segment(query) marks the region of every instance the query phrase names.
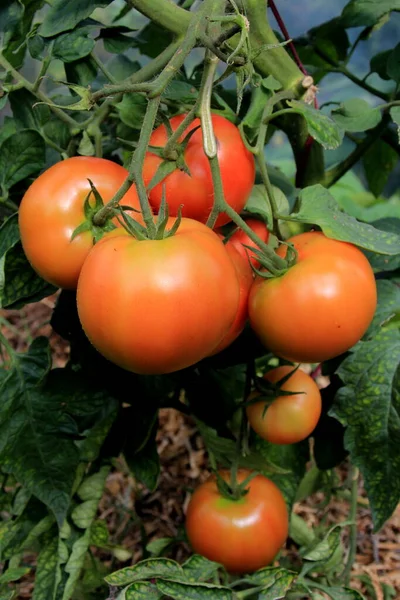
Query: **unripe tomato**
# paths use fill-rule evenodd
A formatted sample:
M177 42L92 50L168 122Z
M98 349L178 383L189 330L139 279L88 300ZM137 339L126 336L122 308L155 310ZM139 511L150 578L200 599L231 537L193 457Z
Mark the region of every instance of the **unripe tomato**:
M321 362L345 352L361 339L371 322L376 308L377 300L376 284L372 268L363 253L355 245L327 238L322 232L307 232L288 239L298 251L297 263L282 276L274 279L256 278L250 292L249 305L250 324L264 345L277 355L295 362ZM287 246L280 246L277 253L281 256L286 256Z
M291 444L299 442L309 436L315 428L321 415L321 396L318 386L310 376L298 369L281 386L281 390L300 393L278 396L266 407L266 401L261 401L248 405L246 409L249 422L253 430L262 438L274 444ZM263 378L272 383L276 383L293 371L293 366L280 366L265 374ZM255 398L258 394L251 396Z
M237 274L239 285L239 301L235 318L229 329L217 347L212 353L212 356L220 352L229 346L240 334L243 330L248 318L248 300L251 287L254 279L252 270L246 257L238 251L234 245L228 243L224 246L235 268Z
M139 241L125 233L119 236L108 236L94 247L84 263L78 283L77 298L78 312L84 331L96 349L108 359L123 368L141 374L161 374L183 369L209 355L220 342L235 319L239 298L239 286L236 272L222 242L214 232L201 223L183 218L177 233L165 239Z
M177 168L160 183L150 190L149 195L150 203L157 213L161 203L164 186L170 216L177 215L181 204L183 216L198 220L205 223L213 207L214 195L212 178L208 159L203 150L203 137L200 127L191 137L184 152L184 159L190 171L190 175ZM252 189L255 177L255 162L252 153L245 147L238 129L235 125L220 115L212 115L212 121L218 147L218 156L225 199L229 205L239 212L243 209ZM145 158L143 172L144 181L147 187L163 159L149 151ZM150 140L151 145L161 147L165 146L168 138L166 129L163 123L153 133ZM179 115L170 119L171 128L175 131L186 115ZM223 213L217 218L216 227L223 225L231 220ZM182 136L181 141L186 136L188 132L200 125L200 119L195 119Z
M85 220L84 209L84 202L90 191L89 178L106 203L113 197L127 177L128 171L121 166L107 159L80 156L66 159L50 167L35 180L24 195L19 210L19 224L23 249L30 263L42 278L58 287L75 290L83 262L93 245L93 237L90 231L82 232L71 241L71 236L75 229ZM140 205L136 190L133 185L122 199L121 204L140 209ZM90 202L94 206L94 199L92 194Z
M257 247L251 239L242 229L238 228L228 240L227 245L234 245L241 254L248 260L250 259L251 264L257 269L260 265L260 264L255 255L247 248L245 246L253 247L257 249ZM248 218L250 219L246 219L246 223L257 235L264 243L267 243L269 238L269 232L265 223L257 219Z
M194 552L221 564L231 573L251 573L271 563L288 536L288 512L284 498L278 487L269 479L261 475L256 475L246 487L248 493L238 500L231 500L222 496L218 489L215 476L212 477L196 489L189 503L186 518L186 529L189 540ZM249 473L243 470L238 472L238 481L242 483ZM226 471L221 471L220 475L229 483L230 474Z

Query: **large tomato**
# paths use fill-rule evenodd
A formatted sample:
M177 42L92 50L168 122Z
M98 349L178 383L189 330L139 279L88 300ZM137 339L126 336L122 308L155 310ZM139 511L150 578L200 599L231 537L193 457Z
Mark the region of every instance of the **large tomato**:
M247 486L248 493L239 500L225 499L220 493L214 476L198 487L189 502L186 518L186 531L192 547L195 552L221 564L230 572L235 573L253 572L271 563L288 536L288 512L282 493L272 481L261 475L256 475ZM242 482L248 475L248 471L238 471L238 481ZM229 482L229 473L223 470L220 475Z
M248 235L242 229L238 228L228 240L227 245L234 245L239 252L248 260L249 260L254 267L258 268L260 264L255 255L246 246L257 248L257 247ZM250 218L246 219L246 223L257 235L264 243L267 243L269 238L269 232L265 223L257 219Z
M71 241L72 232L85 220L83 207L85 199L91 190L88 179L90 179L102 197L105 203L109 201L121 186L128 174L127 170L110 160L92 157L74 157L55 164L40 175L27 190L20 205L19 222L22 243L26 256L39 275L49 282L59 287L75 290L83 262L93 245L92 235L89 231L79 234ZM131 187L120 203L139 209L140 207L135 187ZM95 203L92 194L90 202Z
M298 262L279 278L269 279L257 278L252 287L249 300L249 316L251 325L263 344L275 354L295 362L321 362L345 352L360 340L370 324L376 308L377 298L375 278L369 262L360 250L351 244L330 239L320 232L308 232L293 237L289 240L298 252ZM277 252L284 257L287 250L286 246L281 246Z
M172 372L192 365L211 353L220 342L235 318L239 299L239 285L235 269L221 241L213 231L197 221L183 218L175 236L164 239L139 241L128 235L106 237L91 250L83 266L78 284L77 302L79 315L84 331L97 350L114 363L131 371L144 374L159 374Z
M183 205L182 212L183 216L195 219L205 223L213 206L214 196L212 178L208 160L203 149L203 139L201 129L198 129L192 136L184 152L184 159L190 171L190 175L181 170L176 169L150 191L149 198L154 210L158 212L160 206L164 185L170 215L177 215L179 207ZM212 120L218 147L218 156L225 198L228 204L238 212L242 210L250 194L255 179L255 164L253 155L246 148L241 138L238 128L224 117L217 115L213 115ZM149 184L162 160L158 155L148 152L145 157L143 173L145 184ZM162 147L166 144L168 137L164 123L153 132L149 143L154 146ZM182 121L185 115L177 115L170 120L171 127L174 131ZM182 140L188 132L200 125L200 119L195 119L182 136ZM218 218L216 226L220 226L230 220L225 214L221 214Z
M220 352L229 346L240 334L244 328L248 317L248 300L251 287L254 279L252 270L249 264L248 258L238 251L235 245L227 243L225 246L227 252L231 259L236 271L239 283L239 301L234 321L217 347L212 353L212 356Z
M265 400L247 405L247 414L250 425L259 436L268 441L275 444L292 444L303 440L311 434L318 422L321 412L321 394L314 380L298 368L279 388L284 391L297 392L297 394L277 396L266 409ZM272 383L276 383L293 371L293 366L280 366L265 374L263 378Z

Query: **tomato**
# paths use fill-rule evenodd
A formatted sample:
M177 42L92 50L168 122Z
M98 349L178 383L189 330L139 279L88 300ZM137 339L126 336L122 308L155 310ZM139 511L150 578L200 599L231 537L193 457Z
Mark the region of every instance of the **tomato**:
M261 475L256 475L246 487L248 493L238 500L231 500L223 497L218 490L215 475L196 489L189 503L186 518L186 530L191 546L195 552L221 564L231 573L245 573L255 571L271 563L288 536L288 512L282 493L272 481ZM250 474L244 470L238 472L238 481L241 482ZM229 482L230 474L221 470L220 475Z
M170 215L177 215L179 207L183 205L182 212L183 216L206 222L213 206L214 196L212 178L208 160L204 152L202 132L200 127L192 136L184 152L184 158L190 172L190 176L177 168L149 192L149 199L153 208L157 213L160 206L164 185ZM212 121L218 146L218 156L225 198L228 204L238 212L242 210L250 194L255 178L255 162L252 153L246 149L237 127L222 116L212 115ZM145 158L143 173L145 184L149 184L163 159L148 151ZM163 147L168 139L166 128L163 123L153 133L149 143L154 146ZM175 131L186 115L177 115L170 120L171 128ZM230 220L227 215L222 213L217 220L216 226L220 226ZM200 119L195 119L182 136L182 140L190 130L200 125Z
M376 308L377 298L375 278L369 262L360 250L351 244L330 239L320 232L308 232L289 238L298 252L297 263L279 278L270 279L256 278L251 290L249 300L249 317L251 326L265 346L277 355L295 362L321 362L344 353L361 339L371 322ZM278 255L285 256L287 249L285 245L278 249Z
M59 287L75 290L82 265L93 244L92 234L88 231L80 234L71 241L72 232L84 221L84 201L91 189L88 179L90 179L101 195L105 203L109 201L120 187L128 175L128 171L121 166L109 160L91 157L74 157L55 164L40 175L29 188L22 199L19 212L19 223L23 248L29 261L42 278ZM139 209L140 206L135 187L131 187L120 203ZM94 203L93 194L91 202Z
M256 249L257 247L248 235L242 229L238 228L229 239L227 243L229 245L234 245L241 254L248 260L250 259L252 265L257 268L261 265L259 262L251 250L250 250L244 246L249 246ZM267 243L269 238L269 232L265 223L257 219L246 219L246 223L257 235L264 243Z
M316 382L308 375L298 368L281 386L282 391L299 392L298 394L277 396L265 411L265 400L248 405L246 410L249 422L254 431L262 438L274 444L292 444L303 440L311 434L318 422L321 412L321 395ZM293 371L293 366L280 366L265 374L263 378L272 383L276 383Z
M225 335L235 318L239 299L239 285L235 269L220 239L211 229L194 220L183 219L175 236L160 240L138 240L128 235L106 237L91 250L83 266L78 284L77 298L78 312L84 331L96 349L108 359L127 370L143 374L159 374L172 372L192 365L211 353Z
M248 318L248 300L251 287L254 279L252 270L246 257L238 251L234 245L227 243L225 246L227 252L231 259L236 271L239 283L239 301L235 318L229 329L217 347L212 353L212 356L220 352L229 346L240 334L243 330ZM219 235L220 239L224 236Z

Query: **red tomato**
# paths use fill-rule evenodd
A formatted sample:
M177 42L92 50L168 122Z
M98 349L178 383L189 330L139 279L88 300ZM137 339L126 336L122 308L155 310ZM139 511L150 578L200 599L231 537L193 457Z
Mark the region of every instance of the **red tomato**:
M90 179L106 203L113 197L128 175L128 171L121 166L107 159L88 157L74 157L55 164L40 175L29 188L22 199L19 211L19 223L23 248L28 260L43 279L59 287L75 290L83 262L93 245L92 234L88 231L80 234L71 241L72 232L84 221L84 201L91 189L88 179ZM131 187L120 203L138 209L140 206L135 187ZM90 203L94 204L93 194Z
M235 318L239 299L239 287L236 273L223 244L214 232L201 223L183 218L176 235L165 239L139 241L129 235L111 236L103 240L92 249L83 266L78 284L77 302L79 315L84 331L97 350L114 363L128 370L143 374L160 374L172 372L192 365L211 353L224 336Z
M275 354L295 362L321 362L345 352L361 339L371 322L376 308L377 298L375 278L369 262L360 250L351 244L330 239L320 232L309 232L292 237L289 241L293 243L298 253L298 262L279 278L269 279L256 278L250 293L249 304L249 316L251 325L263 344ZM278 249L278 255L285 256L287 249L285 245Z
M259 436L268 441L275 444L292 444L303 440L311 434L318 422L321 412L321 395L316 382L308 375L299 369L292 374L290 378L281 385L281 389L285 391L300 392L292 395L277 396L265 411L265 400L247 406L247 414L250 425ZM293 366L281 366L265 373L264 378L271 383L276 383L293 371Z
M230 572L235 573L253 572L271 563L288 536L288 512L282 493L272 481L261 475L256 475L246 487L248 493L237 501L224 498L218 490L216 480L214 476L198 487L189 502L186 518L186 531L192 547L195 552L221 564ZM248 475L248 471L238 471L238 481L242 482ZM223 470L220 475L229 482L230 474Z
M203 141L201 128L192 135L184 153L184 159L190 171L190 175L178 169L169 174L163 181L152 189L149 194L150 202L154 210L158 212L162 197L163 186L165 185L166 198L171 216L177 215L179 207L183 205L182 212L183 216L206 222L213 206L214 196L212 178L208 160L203 150ZM255 164L253 155L246 148L242 140L238 128L222 116L213 115L212 120L218 147L218 155L225 198L228 204L238 212L242 210L250 194L255 178ZM149 152L145 156L143 175L146 187L149 183L163 159ZM163 123L153 133L150 140L150 145L163 147L168 139L166 128ZM182 121L185 115L177 115L170 120L172 130L175 130ZM218 218L216 226L220 226L231 220L223 212ZM181 139L191 130L200 125L200 119L195 119L185 132Z
M234 245L237 249L248 261L248 258L255 268L259 268L260 264L253 252L244 246L257 247L247 234L242 229L238 228L235 232L229 239L227 243L229 245ZM246 219L246 223L257 235L264 243L267 243L269 238L269 232L265 223L257 219Z
M251 287L254 279L252 270L249 264L248 259L239 252L234 245L227 243L225 247L236 270L239 283L239 302L235 318L231 326L219 344L217 348L213 351L211 355L215 355L229 346L240 334L243 330L248 318L248 300ZM219 234L219 238L223 238L223 236Z

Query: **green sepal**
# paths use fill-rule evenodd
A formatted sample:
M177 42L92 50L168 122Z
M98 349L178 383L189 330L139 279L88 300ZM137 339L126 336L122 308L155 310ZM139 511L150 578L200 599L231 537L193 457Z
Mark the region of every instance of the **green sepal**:
M178 210L178 214L176 219L173 225L170 230L169 230L165 233L164 237L171 237L176 234L177 231L181 223L182 217L182 205L180 205Z
M84 221L77 227L76 227L71 236L71 242L80 234L91 230L91 227L89 222L88 221Z
M177 161L165 160L158 166L157 170L146 188L149 193L154 187L160 183L177 168Z
M127 232L134 237L139 240L143 240L148 239L147 230L145 227L136 221L128 214L122 210L119 210L123 220L118 217L118 221Z
M110 232L116 228L111 219L115 217L118 213L117 208L111 212L104 225L100 226L94 224L94 217L104 206L104 202L100 194L90 179L88 179L91 189L88 193L84 201L83 210L85 219L74 230L71 237L71 241L75 239L78 235L86 232L90 232L94 244L98 242L103 237L104 233ZM94 205L90 204L90 200L92 193L95 200Z
M162 193L162 198L160 206L157 220L157 224L156 239L160 240L164 238L165 230L168 222L169 216L168 206L166 202L166 195L165 184L163 184Z

